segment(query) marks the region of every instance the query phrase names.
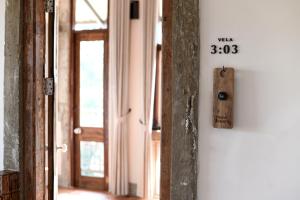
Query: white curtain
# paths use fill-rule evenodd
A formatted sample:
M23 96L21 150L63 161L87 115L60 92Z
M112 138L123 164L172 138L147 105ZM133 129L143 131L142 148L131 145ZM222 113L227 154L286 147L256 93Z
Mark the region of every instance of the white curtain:
M148 199L154 199L155 183L155 171L154 154L152 142L152 129L153 121L154 99L155 89L156 67L156 30L158 19L158 0L145 0L144 15L144 68L143 72L144 82L144 89L143 93L144 97L144 113L145 135L145 194Z
M109 176L109 192L115 195L127 195L129 182L128 177L128 145L127 122L127 115L129 114L128 101L128 86L129 56L130 48L129 44L130 36L130 0L110 0L109 43L109 119Z

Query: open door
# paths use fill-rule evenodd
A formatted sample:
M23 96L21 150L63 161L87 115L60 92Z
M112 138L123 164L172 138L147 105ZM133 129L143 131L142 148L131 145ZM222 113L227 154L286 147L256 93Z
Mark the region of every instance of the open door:
M105 89L107 80L106 72L107 72L107 53L108 48L106 31L95 31L78 31L75 35L75 75L74 84L75 88L74 99L74 121L75 149L74 153L75 163L75 187L98 190L107 190L108 186L107 182L108 170L108 151L106 139L105 115L107 114L106 109L107 90Z

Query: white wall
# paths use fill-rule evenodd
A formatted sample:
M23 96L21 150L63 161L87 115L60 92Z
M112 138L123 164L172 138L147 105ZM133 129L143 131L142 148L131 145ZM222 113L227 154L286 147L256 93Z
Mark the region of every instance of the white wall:
M129 182L137 185L137 196L143 196L144 192L144 138L143 127L138 120L142 118L142 114L143 106L142 108L143 97L142 93L143 81L143 70L143 22L141 18L137 20L131 20L131 50L130 58L129 85L129 105L132 111L129 117L129 124L128 128L129 140ZM144 7L143 6L143 0L140 0L140 8ZM140 11L140 17L142 14Z
M199 171L198 199L213 200L300 200L300 195L300 107L300 0L253 0L249 1L233 0L222 1L218 0L200 0L201 44L200 105L199 134ZM212 106L213 68L222 65L236 67L236 91L234 111L235 117L233 130L212 129ZM232 36L240 46L240 54L234 56L216 55L210 55L210 45L216 42L217 37Z
M3 167L4 155L3 156L4 152L3 153L4 147L3 140L4 134L3 136L4 129L3 124L4 106L3 108L4 101L3 92L4 84L3 79L4 81L4 54L5 34L5 0L0 0L0 170L3 170L4 166Z

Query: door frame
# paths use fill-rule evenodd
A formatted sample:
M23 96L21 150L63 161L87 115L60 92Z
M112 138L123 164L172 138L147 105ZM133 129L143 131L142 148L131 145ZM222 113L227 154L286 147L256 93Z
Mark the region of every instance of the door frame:
M74 37L73 46L73 50L74 54L72 59L73 66L71 74L73 74L72 81L73 79L72 89L72 93L73 101L72 110L73 130L78 123L79 125L78 112L77 108L80 106L76 104L79 102L79 95L75 88L79 88L79 77L80 79L79 71L80 65L79 67L78 59L80 56L80 49L79 45L82 38L84 42L85 41L93 41L99 39L104 41L104 48L106 53L104 55L104 83L103 87L104 101L104 125L103 130L105 149L104 148L105 154L104 153L105 165L105 169L104 186L103 191L108 190L108 144L108 90L108 55L109 51L108 40L108 31L104 30L85 30L73 32L73 39ZM71 152L71 158L74 158L71 162L73 166L71 170L72 176L74 177L74 181L72 186L79 186L79 181L77 177L80 175L76 169L79 165L78 161L80 156L76 150L76 146L78 146L76 138L74 135L73 131L69 134L73 134L71 142L74 148ZM95 183L99 183L99 181L95 181ZM84 178L87 180L90 178ZM100 181L101 183L104 181Z
M71 83L70 84L71 89L70 92L70 118L71 124L70 122L69 143L70 147L68 151L70 155L71 161L71 186L76 186L76 169L75 143L76 139L75 139L73 131L75 127L74 122L75 118L74 111L76 105L76 99L74 98L76 83L75 78L76 80L76 63L75 59L76 55L76 35L83 33L91 33L96 32L94 33L100 32L106 36L106 44L105 48L107 49L107 54L105 58L106 66L107 64L107 69L105 69L105 83L108 83L109 79L108 75L109 43L109 8L110 4L108 4L108 18L107 29L85 30L76 31L74 28L76 16L76 5L75 0L68 0L70 3L71 12L70 13L71 32L70 41L71 45L70 66L70 75L69 73ZM104 109L104 120L105 118L104 124L105 144L106 142L105 149L107 153L108 151L109 147L107 127L108 127L108 109ZM108 190L108 176L109 172L108 163L107 163L105 175L106 179L106 190ZM104 96L109 96L109 91L108 84L104 84ZM105 107L107 107L107 100L105 103ZM108 161L108 154L104 156L106 156Z
M165 200L169 200L177 194L176 199L185 199L181 196L186 195L182 188L189 188L194 200L197 196L197 184L187 186L184 184L177 185L177 182L181 180L181 173L185 170L174 164L173 155L175 152L172 140L178 137L179 132L173 129L176 124L180 124L182 120L186 120L184 113L187 106L191 106L189 111L194 113L194 120L197 121L198 117L198 107L188 104L174 106L173 101L182 98L175 95L176 89L184 87L186 83L182 81L173 82L173 75L178 67L185 66L188 68L190 64L190 59L196 58L196 64L200 65L199 58L199 33L194 34L188 30L181 30L186 21L191 22L187 27L192 26L199 29L199 11L198 0L186 0L183 2L180 0L164 0L163 27L163 107L162 146L161 167L162 171L161 176L161 199ZM22 0L22 19L24 20L22 24L23 36L22 66L21 73L22 79L20 88L22 101L21 106L21 122L22 130L21 137L23 140L21 143L23 159L21 166L23 176L21 184L22 188L22 192L25 200L43 200L46 193L45 188L45 106L45 98L43 88L43 72L45 60L45 5L44 1L38 0ZM197 165L197 153L198 149L196 144L196 147L190 146L181 150L189 155L192 151L194 157L189 160L192 168L195 174L191 175L197 177L197 169L193 168ZM198 100L198 83L195 82L195 87L191 87L187 94L193 93L194 97ZM185 137L194 137L195 133L190 134L185 133ZM174 180L172 173L176 173L178 181ZM182 116L178 117L178 112L172 112L177 108ZM195 73L194 78L199 80L199 74ZM180 60L180 54L187 57ZM189 178L196 179L189 174ZM197 144L197 138L193 141ZM192 84L193 82L188 82L188 84ZM189 18L193 18L192 22ZM185 44L181 42L185 40ZM179 54L179 58L175 57ZM196 121L195 124L197 130Z
M45 190L45 99L43 87L45 55L45 6L44 1L36 0L23 0L22 6L23 31L23 43L21 77L21 118L21 137L23 140L21 145L23 158L21 165L21 174L23 175L21 184L22 188L21 189L24 199L29 200L40 200L45 198L46 191Z

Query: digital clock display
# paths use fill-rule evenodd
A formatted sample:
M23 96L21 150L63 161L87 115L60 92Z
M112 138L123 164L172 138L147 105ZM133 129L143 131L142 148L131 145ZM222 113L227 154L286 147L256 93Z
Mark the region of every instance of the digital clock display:
M211 45L211 54L238 54L239 52L239 46L235 44L233 45L226 45L228 44L220 46L216 45Z

